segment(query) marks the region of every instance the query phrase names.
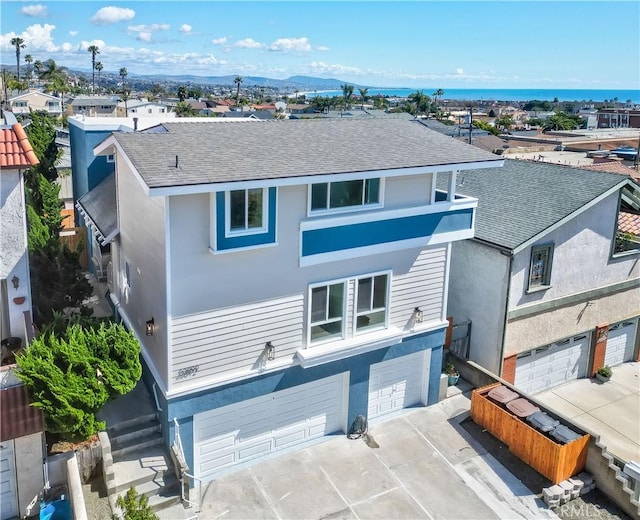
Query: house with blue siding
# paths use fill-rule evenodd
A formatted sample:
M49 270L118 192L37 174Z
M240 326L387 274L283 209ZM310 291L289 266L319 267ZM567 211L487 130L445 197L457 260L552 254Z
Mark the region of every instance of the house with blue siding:
M328 435L348 433L360 415L370 422L381 421L410 407L437 403L442 362L452 243L473 237L477 199L454 193L459 171L501 167L504 159L437 133L412 120L366 120L233 121L222 124L171 122L139 132L115 132L94 147L96 157L114 157L116 228L111 237L112 301L117 314L141 341L146 385L157 395L166 445L173 443L177 422L187 465L197 478L205 482L241 465L320 440ZM445 189L436 189L436 179L445 179Z

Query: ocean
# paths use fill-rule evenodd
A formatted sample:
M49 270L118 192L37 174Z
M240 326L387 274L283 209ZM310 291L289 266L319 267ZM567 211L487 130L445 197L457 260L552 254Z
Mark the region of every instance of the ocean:
M610 90L606 89L598 90L576 89L444 89L444 94L441 99L446 100L501 101L526 101L530 100L553 101L556 97L560 101L602 102L606 100L612 100L616 98L618 102L624 103L630 100L633 103L640 103L640 90ZM368 88L368 97L380 95L392 97L407 97L412 93L420 90L431 97L436 88L411 89L407 88L386 89ZM325 96L342 96L342 90L327 90L325 91L305 92L306 97ZM354 91L355 96L360 95L357 87Z

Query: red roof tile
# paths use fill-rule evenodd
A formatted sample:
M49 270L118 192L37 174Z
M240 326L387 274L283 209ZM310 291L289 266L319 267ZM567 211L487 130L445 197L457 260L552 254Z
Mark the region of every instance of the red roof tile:
M0 168L4 169L27 168L35 165L39 163L34 151L23 128L19 123L14 123L11 128L0 129Z
M618 216L618 231L626 233L630 233L637 236L640 236L640 215L636 215L631 213L621 211Z
M0 441L4 441L42 431L44 428L43 416L41 410L30 405L26 389L23 385L0 390Z

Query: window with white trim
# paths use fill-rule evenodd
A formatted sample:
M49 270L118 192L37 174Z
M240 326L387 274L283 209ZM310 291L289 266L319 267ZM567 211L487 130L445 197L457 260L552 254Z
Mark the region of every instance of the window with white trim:
M320 342L338 338L343 338L345 330L344 324L345 304L345 282L315 286L310 289L310 329L309 342L312 343Z
M124 266L124 271L123 275L124 275L123 279L124 285L127 289L132 290L131 265L129 261L130 260L125 259Z
M356 288L357 292L355 313L356 317L355 322L356 333L368 330L386 327L388 314L388 274L379 275L368 277L358 279Z
M233 190L226 193L226 205L227 209L226 222L226 229L228 234L240 234L263 233L267 228L267 211L268 204L266 198L267 194L267 190L263 188L253 188L244 190Z
M311 212L322 211L344 208L352 208L360 206L376 206L381 204L381 191L380 187L381 183L379 178L374 178L370 179L364 179L324 183L311 184L310 205Z
M108 154L106 157L107 164L108 163L114 163L115 161L115 155L113 154Z
M553 244L548 244L546 245L534 246L532 249L529 276L528 290L530 291L542 288L546 288L550 286L551 268L552 264L553 248Z

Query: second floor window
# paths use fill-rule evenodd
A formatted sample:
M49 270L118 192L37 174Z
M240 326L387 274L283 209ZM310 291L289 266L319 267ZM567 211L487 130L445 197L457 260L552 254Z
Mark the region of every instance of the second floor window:
M232 233L253 232L263 231L266 227L266 220L265 209L267 205L265 200L266 190L262 188L244 190L235 190L228 192L228 231Z
M376 205L380 204L380 178L355 180L327 183L319 183L311 185L311 211L319 211L370 205Z
M356 331L382 327L386 325L387 311L387 274L357 279L357 286L356 323Z
M541 246L534 246L532 250L529 280L529 291L540 288L544 288L550 285L551 266L553 249L553 245L543 245Z
M344 336L344 318L345 282L328 285L317 286L311 289L310 333L310 342L321 341Z

